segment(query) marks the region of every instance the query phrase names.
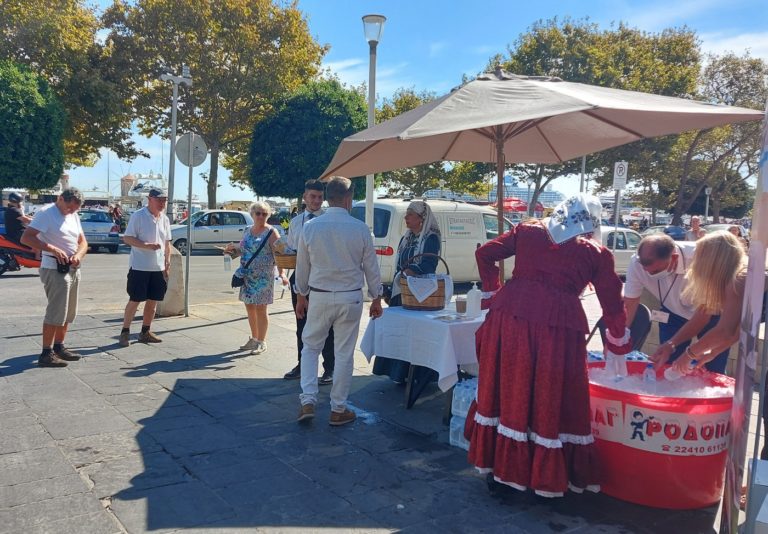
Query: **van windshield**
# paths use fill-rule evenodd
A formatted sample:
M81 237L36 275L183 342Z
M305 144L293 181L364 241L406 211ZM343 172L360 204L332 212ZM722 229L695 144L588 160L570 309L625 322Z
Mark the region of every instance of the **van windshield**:
M387 235L391 214L388 210L380 208L374 208L374 237L379 238L386 237ZM365 222L365 206L354 206L351 211L352 216L364 222Z

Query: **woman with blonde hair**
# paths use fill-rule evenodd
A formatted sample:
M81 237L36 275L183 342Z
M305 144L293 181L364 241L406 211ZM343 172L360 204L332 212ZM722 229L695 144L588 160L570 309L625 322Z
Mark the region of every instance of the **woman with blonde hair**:
M264 202L255 202L248 208L255 224L245 230L243 237L238 246L230 242L223 252L234 257L241 256L241 264L236 274L244 279L244 285L240 287L239 300L245 304L251 334L249 339L240 349L255 354L259 354L267 350L266 339L268 324L267 306L273 302L275 261L272 248L279 237L278 232L265 222L271 214L271 206ZM288 282L283 269L278 269L279 275L285 286Z
M678 344L693 338L695 328L690 326L706 320L704 316L721 315L715 326L689 346L683 354L672 365L682 372L689 372L694 366L700 368L738 340L747 269L747 256L743 246L734 235L726 231L718 231L706 235L697 241L693 260L686 274L687 285L681 296L694 304L697 308L693 317L675 336Z

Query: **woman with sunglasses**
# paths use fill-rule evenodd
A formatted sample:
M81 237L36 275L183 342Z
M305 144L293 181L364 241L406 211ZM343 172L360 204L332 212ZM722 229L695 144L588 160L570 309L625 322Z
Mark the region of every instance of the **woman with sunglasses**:
M243 238L238 245L228 244L224 251L234 257L241 256L240 274L244 280L244 285L240 287L239 300L245 304L251 335L249 339L240 349L255 354L263 353L268 348L265 342L268 326L267 306L273 302L275 261L272 248L279 235L277 231L266 222L271 214L271 206L264 202L255 202L250 207L250 213L254 220L254 224L245 230ZM282 284L287 285L288 281L282 269L278 269Z

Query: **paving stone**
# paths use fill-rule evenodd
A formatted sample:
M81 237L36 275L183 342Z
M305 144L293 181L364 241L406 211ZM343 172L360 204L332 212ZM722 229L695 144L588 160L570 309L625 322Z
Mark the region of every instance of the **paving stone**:
M25 533L48 523L52 523L67 518L71 518L96 513L104 513L101 504L94 496L88 493L77 493L23 505L8 509L0 509L0 532L15 533Z
M65 439L75 437L89 436L132 429L136 425L112 407L104 407L99 409L91 410L82 413L70 415L52 415L46 414L40 417L42 424L54 439Z
M138 490L133 489L121 492L112 499L111 508L120 522L129 532L168 531L214 523L235 517L235 511L201 482L193 481L167 486Z
M230 484L216 490L218 495L237 510L248 509L253 505L279 497L293 496L299 491L307 491L328 492L329 490L316 484L304 475L295 471L287 471L277 476L255 478L247 482L236 484Z
M106 462L112 459L120 458L137 453L148 454L162 450L161 446L150 436L144 433L137 434L136 431L122 431L124 432L104 433L98 435L66 439L58 442L58 447L71 464L78 467L99 462Z
M114 518L107 511L102 511L73 517L69 517L39 524L30 527L25 534L48 534L52 533L59 534L120 534L124 532L121 527Z
M73 474L74 470L58 448L52 446L0 455L0 473L2 473L0 484L7 486L65 475Z
M189 473L166 452L156 452L147 454L133 454L123 457L88 465L79 469L81 476L88 478L93 485L92 492L100 498L112 496L121 491L132 489L143 489L187 482L192 479Z
M3 431L0 435L0 455L15 452L35 449L49 445L52 441L51 437L42 426L33 419L34 423L27 425L14 428L7 428L3 423Z
M87 492L89 488L85 481L75 472L65 475L9 485L0 485L0 508L9 508L73 494Z
M220 424L213 424L175 429L164 429L156 428L150 423L145 424L141 434L146 433L152 437L165 449L177 457L186 456L223 449L237 448L246 445L247 441L225 426Z

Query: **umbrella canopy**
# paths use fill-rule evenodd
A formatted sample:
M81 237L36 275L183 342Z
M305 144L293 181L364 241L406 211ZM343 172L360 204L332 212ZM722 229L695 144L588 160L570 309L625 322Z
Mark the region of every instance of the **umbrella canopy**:
M558 78L516 76L500 71L483 75L440 98L344 139L321 178L337 175L353 177L444 160L507 163L556 163L644 138L761 119L764 114L755 110L562 81Z

